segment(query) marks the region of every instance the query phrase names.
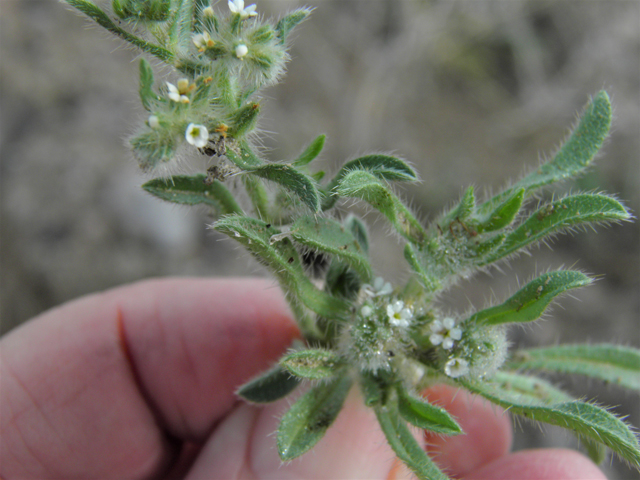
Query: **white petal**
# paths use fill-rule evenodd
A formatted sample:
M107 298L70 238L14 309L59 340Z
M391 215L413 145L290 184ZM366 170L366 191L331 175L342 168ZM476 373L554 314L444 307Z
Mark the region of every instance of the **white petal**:
M433 333L429 338L430 342L434 345L439 345L443 340L443 336L437 333Z
M159 119L156 115L152 115L148 118L147 122L150 128L154 129L158 127L159 125Z
M440 320L436 320L432 322L430 326L431 331L437 333L442 331L443 330L443 326L441 321Z
M442 322L443 326L448 330L452 329L455 325L455 322L453 318L447 317Z
M454 328L449 331L449 337L450 337L455 340L460 340L462 336L462 330L459 328Z
M386 309L387 315L392 319L395 313L395 312L394 308L392 304L388 304Z
M401 318L406 320L410 320L413 316L411 309L407 308L404 308L400 313Z
M453 347L454 343L454 342L451 338L447 337L442 341L442 347L447 350L451 349Z
M445 373L452 378L456 378L467 374L469 370L467 361L463 359L454 358L445 363L444 369Z
M248 50L247 46L243 44L240 44L236 46L235 51L237 58L241 58L247 55L248 51Z
M257 16L256 7L257 9L256 4L252 4L245 8L244 11L247 16Z
M383 277L377 277L376 279L375 277L374 283L373 285L375 290L378 291L382 289L384 285L385 282Z
M367 317L371 315L373 312L373 308L367 305L366 305L361 308L361 313L363 317Z

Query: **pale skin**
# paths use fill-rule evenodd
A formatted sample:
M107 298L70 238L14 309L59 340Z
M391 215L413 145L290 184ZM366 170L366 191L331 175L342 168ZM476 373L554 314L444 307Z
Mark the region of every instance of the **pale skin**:
M154 479L258 480L275 479L412 479L390 450L372 412L362 405L354 388L337 420L313 451L284 466L278 458L273 433L289 399L261 408L241 403L234 395L235 388L276 361L298 334L281 292L268 281L256 279L183 279L149 280L77 299L36 317L0 339L0 429L0 476L6 480L21 478ZM436 386L424 393L432 401L444 406L456 417L467 435L425 438L439 465L455 478L503 480L607 480L600 470L580 453L561 449L528 450L511 454L511 425L505 412L450 387Z

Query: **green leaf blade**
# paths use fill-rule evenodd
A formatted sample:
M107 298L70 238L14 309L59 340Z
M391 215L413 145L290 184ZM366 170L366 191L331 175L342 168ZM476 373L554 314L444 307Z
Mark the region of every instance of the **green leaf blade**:
M307 350L298 351L288 354L280 360L280 365L297 377L311 379L323 379L331 377L337 374L343 363L340 357L334 352L328 350L318 349L305 349Z
M297 159L291 163L296 167L305 166L315 159L321 152L324 147L326 135L322 134L312 141L303 152L299 155Z
M558 271L545 273L526 285L502 304L478 312L471 316L466 322L489 325L496 325L506 323L519 323L533 321L540 317L553 299L559 295L571 289L589 285L592 281L589 277L578 271Z
M340 411L353 382L348 376L344 375L328 383L316 386L303 395L282 418L277 433L277 444L280 457L283 461L289 461L303 454L313 447L324 435L326 431L336 418Z
M208 206L214 208L219 215L236 214L241 214L242 210L231 193L222 183L217 180L209 184L205 183L206 175L199 174L194 176L176 175L166 180L161 178L154 179L142 185L142 188L149 193L168 202L189 205L194 205L203 204Z
M312 216L304 216L297 219L291 226L291 235L297 242L314 249L326 252L347 263L358 272L366 282L371 278L371 266L359 243L349 231L339 223L333 220L325 218L316 218Z
M529 349L516 352L507 367L514 369L539 370L547 372L555 372L585 375L628 388L640 391L640 350L632 348L609 344L602 344L598 345L566 345Z
M270 403L285 397L295 389L300 384L300 380L293 376L287 371L278 365L246 383L237 390L236 394L247 401L261 404Z
M399 458L415 473L420 480L449 480L449 478L437 467L414 437L404 421L399 415L396 404L389 403L386 405L379 405L374 408L379 424L391 447Z
M455 435L463 433L461 428L446 410L431 404L422 399L419 399L409 394L402 386L398 386L396 390L398 394L398 410L401 416L412 425L437 433L449 435Z

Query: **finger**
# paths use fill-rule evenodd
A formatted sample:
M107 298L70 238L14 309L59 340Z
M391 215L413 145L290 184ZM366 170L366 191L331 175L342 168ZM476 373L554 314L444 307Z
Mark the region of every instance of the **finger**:
M187 480L240 479L244 480L291 479L366 479L371 480L387 478L395 460L395 455L391 450L378 424L373 410L365 406L357 389L353 388L337 418L320 441L308 452L288 463L283 463L277 454L275 433L280 419L291 403L289 398L261 409L243 404L220 425L203 449Z
M587 458L578 452L566 449L539 449L537 450L525 450L501 457L464 477L464 480L511 480L515 479L522 480L606 480L606 476L602 473L600 469Z
M427 450L439 466L452 476L462 477L469 472L508 453L512 442L512 429L508 415L500 408L480 398L462 390L443 385L438 385L422 393L430 402L446 408L457 420L465 434L453 436L442 436L426 433Z
M234 391L238 384L263 369L285 349L296 332L280 293L262 280L225 280L176 279L149 281L83 298L46 313L4 337L0 351L2 380L0 417L3 440L0 476L50 477L137 478L146 477L165 468L168 453L173 451L175 438L202 438L234 404Z

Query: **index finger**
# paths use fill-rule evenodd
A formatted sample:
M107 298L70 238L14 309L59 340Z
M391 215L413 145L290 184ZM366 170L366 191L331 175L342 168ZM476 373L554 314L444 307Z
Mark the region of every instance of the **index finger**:
M254 279L168 279L148 281L82 298L41 315L3 338L1 351L3 387L0 400L3 438L2 476L10 476L17 471L31 472L31 476L49 475L67 477L80 473L98 478L142 477L163 468L175 439L203 439L235 403L234 392L239 385L274 361L290 343L297 331L279 290L266 281Z

